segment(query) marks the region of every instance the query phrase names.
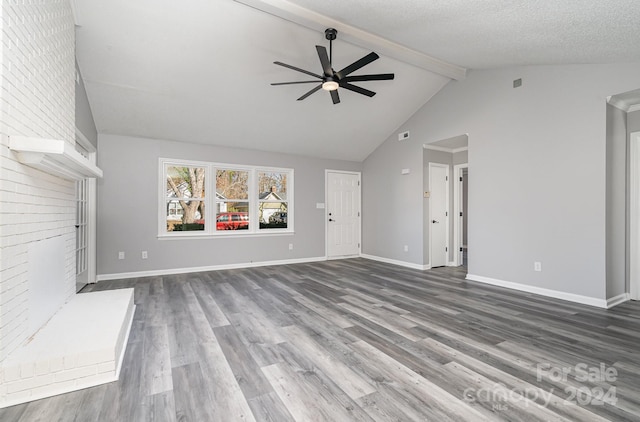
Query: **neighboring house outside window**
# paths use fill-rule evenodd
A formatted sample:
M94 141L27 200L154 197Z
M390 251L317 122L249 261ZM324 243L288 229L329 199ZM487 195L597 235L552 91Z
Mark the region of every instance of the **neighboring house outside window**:
M167 159L160 159L160 195L159 236L194 236L232 234L293 232L292 213L293 169L279 169ZM207 196L206 191L215 193L214 197Z

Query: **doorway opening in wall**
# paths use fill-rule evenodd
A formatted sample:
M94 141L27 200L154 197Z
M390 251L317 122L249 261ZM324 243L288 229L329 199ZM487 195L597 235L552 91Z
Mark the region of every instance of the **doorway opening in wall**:
M448 212L446 234L446 263L440 265L453 266L464 266L466 270L467 246L467 224L468 150L468 134L464 134L423 145L424 151L423 160L425 164L425 197L429 203L426 209L425 215L426 219L424 227L425 249L425 261L429 261L429 267L441 266L433 260L432 245L435 233L433 220L438 220L426 215L431 210L432 194L430 184L430 166L434 163L447 166L448 181L446 190L451 193L446 201L446 208Z
M467 240L468 218L468 181L469 175L467 163L454 166L454 178L453 176L454 189L454 265L467 267L468 257L468 244Z

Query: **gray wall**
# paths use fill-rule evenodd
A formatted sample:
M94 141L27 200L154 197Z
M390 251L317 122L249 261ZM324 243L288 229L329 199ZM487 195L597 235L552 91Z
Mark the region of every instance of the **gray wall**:
M466 80L450 82L396 132L411 130L411 139L399 143L395 133L364 162L364 185L385 188L376 190L385 194L364 194L364 252L421 264L424 260L421 248L423 232L422 168L422 145L464 133L469 133L469 164L474 170L469 192L469 274L602 299L606 296L605 252L606 164L606 96L639 88L640 64L540 66L469 72ZM381 224L384 208L392 208L395 224ZM401 244L415 245L419 250L402 256ZM415 169L411 175L401 177L398 172L403 166ZM542 261L543 272L533 272L533 261ZM511 83L517 78L523 78L523 87L514 89Z
M316 159L288 155L186 143L99 134L98 164L104 173L104 178L98 182L98 275L131 272L175 269L279 260L325 257L325 228L324 209L316 209L316 203L325 203L325 169L361 171L361 163ZM239 164L294 168L295 233L290 235L276 235L230 238L175 240L158 240L158 161L159 157ZM118 251L125 251L126 260L117 260ZM141 260L142 250L148 251L148 259ZM288 251L289 242L294 244L294 250Z
M93 146L97 148L98 135L91 109L89 103L84 83L77 62L75 66L77 74L79 75L79 82L76 83L75 98L75 125L82 133L91 142Z
M611 298L624 293L626 289L626 222L627 166L627 113L619 109L607 104L606 113L607 118L606 155L606 284L606 297Z

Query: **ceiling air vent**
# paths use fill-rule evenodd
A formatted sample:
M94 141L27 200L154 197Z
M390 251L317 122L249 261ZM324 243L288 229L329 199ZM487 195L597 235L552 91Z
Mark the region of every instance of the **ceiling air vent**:
M398 134L398 140L401 141L409 139L410 135L410 133L411 132L407 131Z

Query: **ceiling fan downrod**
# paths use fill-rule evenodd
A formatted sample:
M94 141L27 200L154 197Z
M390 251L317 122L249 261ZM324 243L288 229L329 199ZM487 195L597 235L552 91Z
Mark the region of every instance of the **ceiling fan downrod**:
M332 41L336 39L337 37L337 30L333 28L327 28L325 31L325 38L329 41L330 45L329 50L329 62L332 63Z

